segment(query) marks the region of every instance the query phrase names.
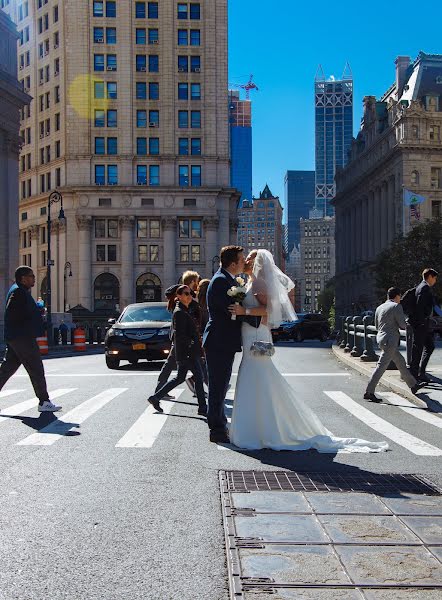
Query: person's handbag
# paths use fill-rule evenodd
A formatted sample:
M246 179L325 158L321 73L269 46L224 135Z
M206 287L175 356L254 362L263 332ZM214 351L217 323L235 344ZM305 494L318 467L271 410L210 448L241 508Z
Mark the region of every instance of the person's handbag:
M255 339L250 348L250 351L253 356L267 356L272 357L275 353L275 349L273 343L262 340ZM258 337L257 329L256 331L256 338Z

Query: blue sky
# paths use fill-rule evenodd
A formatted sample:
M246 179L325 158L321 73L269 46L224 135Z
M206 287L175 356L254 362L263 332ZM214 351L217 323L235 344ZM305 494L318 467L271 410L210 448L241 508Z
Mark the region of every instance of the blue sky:
M253 118L253 191L255 195L268 183L273 193L284 199L284 175L287 170L314 169L314 124L313 83L318 64L322 64L326 77L333 74L337 78L341 76L347 59L350 64L354 79L354 133L358 132L362 113L362 98L366 95L380 96L395 80L394 62L397 55L407 55L415 58L420 50L429 53L442 53L442 40L440 34L442 11L437 2L430 8L410 0L369 4L346 0L335 2L320 0L305 3L294 0L229 0L229 83L246 83L251 72L260 91L251 91Z

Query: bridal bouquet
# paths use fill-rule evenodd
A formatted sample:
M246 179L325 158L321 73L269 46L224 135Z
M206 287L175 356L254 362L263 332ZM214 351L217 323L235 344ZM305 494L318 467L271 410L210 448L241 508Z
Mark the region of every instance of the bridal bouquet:
M239 284L236 286L232 286L226 293L234 300L235 304L239 304L243 301L246 296L247 292L244 279L237 277L235 281ZM231 315L231 320L236 320L236 315L235 314Z

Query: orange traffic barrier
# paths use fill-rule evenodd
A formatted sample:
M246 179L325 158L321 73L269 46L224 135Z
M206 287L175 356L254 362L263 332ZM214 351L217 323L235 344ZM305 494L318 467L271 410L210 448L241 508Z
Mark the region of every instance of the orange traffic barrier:
M48 341L46 333L45 335L40 337L36 338L37 343L39 347L40 353L41 355L45 355L48 354Z
M77 351L85 351L86 349L85 330L81 328L76 328L74 331L74 350Z

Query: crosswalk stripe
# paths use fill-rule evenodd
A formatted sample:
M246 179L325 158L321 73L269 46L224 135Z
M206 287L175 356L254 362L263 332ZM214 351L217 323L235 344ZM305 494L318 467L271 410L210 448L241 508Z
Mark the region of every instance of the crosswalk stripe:
M430 413L418 408L412 403L404 398L394 393L387 392L379 394L388 400L389 403L400 408L400 409L416 418L442 429L442 419L435 414Z
M9 416L14 416L19 415L36 406L38 402L38 398L35 397L28 400L19 403L4 409L2 409L0 416L0 424L7 421L10 421ZM58 398L71 392L75 391L76 388L72 388L68 389L58 389L54 391L49 392L50 399L54 400Z
M31 435L17 443L17 445L42 445L46 446L51 445L75 427L83 422L113 399L127 390L129 388L110 388L87 400L76 407L64 415L62 420L57 419L36 433Z
M25 390L19 389L13 389L11 390L4 390L0 391L0 398L4 398L15 394L23 391Z
M442 450L425 442L406 432L396 427L387 421L379 417L353 400L344 392L336 391L325 391L324 393L340 406L345 409L365 424L408 450L414 454L422 456L442 456Z
M158 437L170 413L156 413L154 407L149 405L133 425L117 443L115 447L126 448L151 448ZM176 400L184 391L184 389L175 389L173 392ZM173 407L173 401L161 400L161 403L170 402L170 406Z

